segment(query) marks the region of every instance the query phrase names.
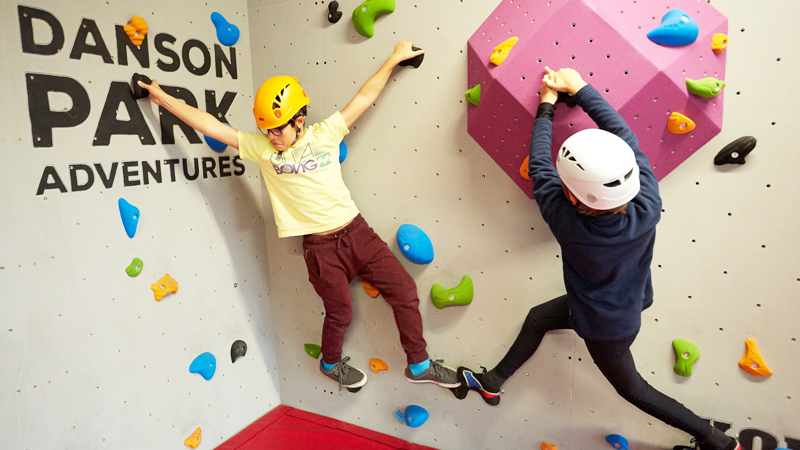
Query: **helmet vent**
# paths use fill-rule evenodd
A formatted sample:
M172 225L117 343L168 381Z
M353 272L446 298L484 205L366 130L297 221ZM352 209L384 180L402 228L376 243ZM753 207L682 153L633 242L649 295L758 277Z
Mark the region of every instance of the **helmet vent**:
M579 163L577 164L576 164L578 168L579 168L583 171L585 171L585 170Z
M624 178L626 182L630 177L631 177L634 169L632 167L631 171L630 171L626 174Z
M608 183L604 183L604 186L609 187L616 187L621 185L622 184L620 180L615 180L613 181Z

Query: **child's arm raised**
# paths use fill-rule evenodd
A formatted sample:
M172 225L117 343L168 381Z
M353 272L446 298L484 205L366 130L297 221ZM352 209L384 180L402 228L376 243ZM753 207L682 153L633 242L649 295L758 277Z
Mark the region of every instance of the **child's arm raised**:
M402 41L396 44L394 51L376 73L365 82L356 95L340 113L349 129L360 117L375 101L385 86L393 70L400 62L414 57L425 52L421 50L415 51L411 50L413 42L407 41Z
M151 84L147 84L141 81L138 82L139 86L149 91L149 97L153 103L166 109L189 126L205 135L222 142L238 150L238 130L224 124L208 113L191 106L169 95L161 89L156 80L152 80Z

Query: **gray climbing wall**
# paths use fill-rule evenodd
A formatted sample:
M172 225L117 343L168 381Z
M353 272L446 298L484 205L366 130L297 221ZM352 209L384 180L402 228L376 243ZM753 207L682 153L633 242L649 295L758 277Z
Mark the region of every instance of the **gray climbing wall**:
M559 249L534 205L466 133L467 40L496 7L499 1L474 0L398 1L396 11L377 20L373 39L356 34L349 16L360 1L340 0L344 18L335 26L326 22L327 2L249 0L254 88L271 75L296 75L312 99L311 121L318 121L346 105L366 79L378 69L399 40L411 40L428 52L421 68L396 70L381 97L345 138L350 152L343 166L345 179L365 218L392 247L418 284L429 352L450 365L495 366L512 342L529 308L563 293ZM796 228L800 215L794 205L800 182L795 173L800 161L794 142L800 120L794 110L799 98L793 84L800 62L792 29L800 10L798 3L785 0L757 10L755 4L741 0L712 0L730 22L723 131L660 183L664 206L653 264L656 304L643 315L643 328L633 348L640 371L649 382L731 433L741 433L745 449L772 449L778 444L799 449L800 349L797 321L800 316L800 241ZM266 219L272 300L277 322L282 402L437 448L539 448L542 441L558 444L560 450L601 449L607 434L622 433L636 449L660 449L688 441L689 437L643 414L619 398L590 361L584 343L568 330L548 335L538 353L506 384L500 407L488 407L473 393L460 402L448 391L431 386L412 386L403 379L404 356L390 309L381 299L368 298L357 279L351 286L356 315L345 342L345 354L371 378L359 394L343 393L316 372L318 362L303 354L303 343L319 343L324 308L307 280L299 238L277 239L274 225ZM432 238L437 256L430 265L418 266L401 257L394 234L403 222L420 226ZM471 306L436 310L427 293L434 282L454 287L465 273L475 280L476 299ZM714 167L712 158L725 144L743 135L755 135L759 144L744 166ZM703 352L690 379L672 373L675 356L670 343L676 338L690 339ZM748 337L755 338L774 375L765 379L752 377L737 367ZM432 414L427 424L415 430L392 418L393 412L410 404L422 405ZM533 15L561 0L503 0L517 3ZM374 374L367 369L372 356L386 360L391 370ZM656 27L666 9L642 27ZM620 10L636 6L628 0L619 2Z
M203 441L200 448L212 448L280 403L259 172L234 160L232 149L216 154L203 143L191 144L188 136L174 126L175 144L163 144L160 120L166 118L148 100L120 101L133 72L143 72L186 95L190 92L202 109L213 103L236 127L251 119L252 83L246 2L4 1L0 10L0 449L185 448L182 442L201 426ZM232 48L237 62L222 66L218 76L214 56L218 43L209 15L217 10L242 29L242 39ZM149 26L144 64L125 48L115 27L125 25L134 13L144 17ZM142 216L133 240L125 234L117 203L121 197L138 207ZM189 372L189 365L198 354L210 352L216 356L217 370L211 381ZM156 302L150 286L167 273L179 283L178 292ZM229 354L232 343L239 338L248 344L248 354L232 365ZM124 270L135 256L144 261L141 275L130 279ZM50 125L70 125L52 130L52 142L47 145ZM122 43L126 62L119 56L118 41ZM133 135L119 133L133 125ZM230 49L219 46L232 62ZM32 30L33 39L26 39L25 29Z

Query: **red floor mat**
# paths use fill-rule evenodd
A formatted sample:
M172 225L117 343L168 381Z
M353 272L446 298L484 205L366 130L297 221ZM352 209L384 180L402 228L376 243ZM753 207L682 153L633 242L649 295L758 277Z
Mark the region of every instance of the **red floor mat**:
M332 450L389 450L393 449L410 450L436 450L430 447L409 443L400 439L327 417L281 405L271 411L230 439L216 448L218 450L260 450L264 449L287 450L317 450L321 449Z

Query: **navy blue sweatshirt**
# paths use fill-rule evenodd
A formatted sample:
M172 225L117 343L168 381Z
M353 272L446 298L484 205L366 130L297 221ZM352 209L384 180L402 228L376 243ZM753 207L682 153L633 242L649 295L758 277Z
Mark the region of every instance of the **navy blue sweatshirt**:
M657 181L646 155L639 149L638 140L623 119L591 85L587 85L574 95L574 100L592 118L599 128L619 136L633 149L640 172L640 191L628 204L626 214L610 214L594 217L580 214L566 197L551 157L552 121L546 113L535 119L531 143L529 172L533 182L533 194L543 217L561 246L564 278L570 312L570 324L582 339L613 340L628 337L638 332L641 324L641 311L652 304L653 296L650 267L655 239L655 227L660 218L661 204Z

